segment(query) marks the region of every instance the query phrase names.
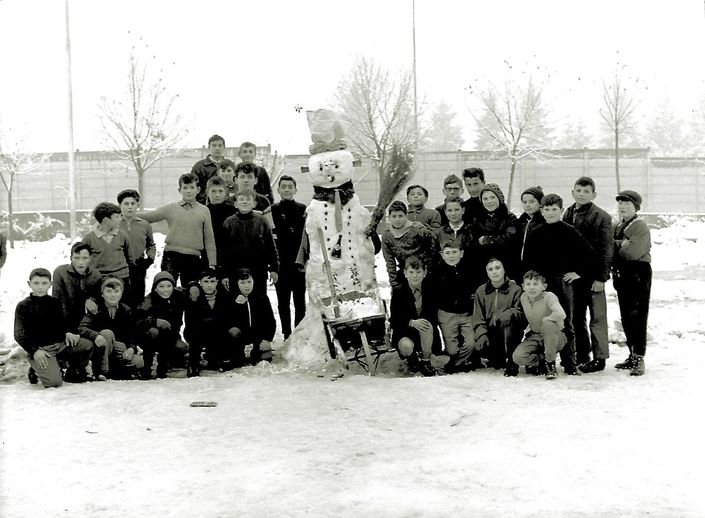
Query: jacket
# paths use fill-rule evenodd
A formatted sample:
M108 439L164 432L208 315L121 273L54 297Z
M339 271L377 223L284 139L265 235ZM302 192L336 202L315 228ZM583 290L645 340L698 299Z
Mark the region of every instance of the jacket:
M414 296L408 283L405 279L400 286L393 288L391 297L389 322L392 332L392 343L397 344L400 339L409 335L409 322L414 319L424 318L430 322L434 328L437 326L438 320L437 315L438 311L437 296L431 281L429 277L426 277L421 285L422 299L422 308L419 314L416 309Z
M448 312L457 314L464 313L472 314L473 306L474 285L471 279L471 275L464 258L455 266L448 265L445 261L441 260L438 265L434 273L434 288L438 293L443 295L438 297L438 309Z
M489 259L493 257L501 260L506 271L511 271L516 262L512 253L518 231L516 216L510 212L505 204L501 203L497 209L491 212L486 210L480 211L473 221L471 226L475 247L479 255L478 261L484 266ZM480 238L485 237L484 243L480 243Z
M507 314L513 324L521 323L522 312L520 306L520 298L523 290L512 280L506 278L504 283L499 287L495 288L490 281L476 289L474 296L473 327L476 339L488 334L488 328L497 326L500 315Z
M234 301L231 295L223 289L219 288L216 294L214 306L210 306L203 292L195 302L189 299L186 303L184 337L189 344L210 340L225 333L236 324L234 316Z
M382 235L382 250L390 282L394 286L397 282L397 270L403 270L405 261L412 255L418 257L423 263L428 271L432 270L437 258L437 246L432 232L424 227L419 227L409 224L398 237L394 235L394 230L390 228L386 229Z
M278 272L279 268L278 255L271 228L264 217L252 212L245 214L238 212L226 219L223 225L226 238L226 243L222 253L225 262L222 266L225 274L232 277L238 268L248 268L255 272Z
M272 216L274 223L276 236L276 242L281 270L296 268L295 264L304 231L306 205L292 200L283 200L272 205Z
M59 300L49 295L38 297L31 294L26 298L20 301L16 306L14 324L14 337L16 342L27 352L30 357L41 347L63 342L66 337L65 333L71 330L67 326Z
M123 303L118 304L114 318L110 317L108 308L102 298L97 302L98 308L96 315L88 313L85 314L79 326L79 335L83 338L89 339L93 343L101 330L110 330L114 333L116 341L124 342L127 347L135 348L135 323L133 313L129 306Z
M586 277L586 272L592 262L593 250L580 233L571 225L561 220L555 223L542 225L533 231L528 237L524 254L524 266L526 270L533 269L548 277L558 278L569 272L575 272L582 277Z
M206 186L209 179L217 174L220 165L212 159L210 154L203 159L196 162L192 168L191 173L196 175L198 178L199 186L200 190L195 199L200 203L205 205L207 198Z
M571 205L565 212L562 220L573 225L591 246L594 251L591 264L586 274L588 280L596 280L604 282L610 278L610 271L614 248L612 224L612 218L608 213L593 203L589 203L579 207L575 204Z
M264 340L271 342L276 331L276 323L270 301L265 294L260 296L251 294L245 303L240 304L236 301L234 304L234 317L235 325L243 334L243 338L246 343L258 343Z
M441 218L439 212L434 209L430 209L423 207L419 208L413 207L409 205L407 215L408 220L414 222L418 222L422 224L431 231L433 231L441 227Z
M613 260L613 270L618 271L628 265L629 262L642 262L651 263L651 257L650 252L651 246L650 231L646 223L635 216L631 220L621 222L614 228L614 245L615 254ZM623 244L625 239L628 240L628 244Z
M102 275L89 266L83 275L77 272L72 264L59 265L53 272L52 281L52 295L60 301L64 317L70 329L76 331L85 313L85 303L90 297L97 301L101 298L101 289Z
M545 219L539 210L532 215L523 212L517 220L517 241L516 246L517 250L516 254L522 267L521 270L522 275L525 271L523 267L524 263L524 256L526 244L529 235L537 228L544 224L545 224Z
M171 326L171 331L178 335L183 323L183 317L185 306L185 296L182 290L175 286L171 296L167 299L163 298L156 292L156 287L162 280L170 280L174 286L174 278L167 272L163 271L156 274L154 278L151 291L146 297L136 312L136 323L137 327L141 333L146 333L150 328L155 327L157 319L162 319L168 321Z

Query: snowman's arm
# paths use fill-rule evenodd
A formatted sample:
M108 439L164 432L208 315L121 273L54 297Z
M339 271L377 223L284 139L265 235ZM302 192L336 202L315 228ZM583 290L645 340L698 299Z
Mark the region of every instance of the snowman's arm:
M382 248L382 243L378 233L374 230L370 236L369 236L373 244L374 249L374 253L375 255L379 253Z
M302 233L302 236L300 244L295 263L301 267L305 267L310 255L310 242L305 228Z

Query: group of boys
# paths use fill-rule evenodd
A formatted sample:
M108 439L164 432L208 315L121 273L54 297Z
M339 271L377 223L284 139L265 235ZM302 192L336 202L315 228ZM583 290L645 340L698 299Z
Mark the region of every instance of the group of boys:
M446 373L467 372L487 367L504 370L504 376L515 377L523 365L529 373L555 378L557 354L566 375L603 371L609 354L605 284L612 273L620 304L620 311L630 353L628 359L615 366L637 376L645 373L644 357L651 278L649 229L637 216L642 197L631 189L617 194L620 222L614 229L610 215L593 203L596 193L594 180L588 177L577 178L572 191L575 202L563 212L563 199L557 194L544 194L540 187L530 187L521 194L523 214L518 218L507 209L502 191L497 185L485 182L484 172L478 168L464 169L464 181L452 174L443 181L444 203L435 209L425 208L429 192L418 184L407 188L407 205L398 200L388 208L388 227L382 235L382 248L392 290L390 321L394 343L402 356L408 359L409 368L429 377L436 374L429 358L441 350L439 327L449 359L444 368ZM460 196L464 183L470 197L464 201ZM513 279L522 280L520 287Z
M267 170L253 163L256 147L248 142L241 144L238 165L224 157L225 139L215 134L209 141L210 154L178 179L180 200L148 212L137 212L141 195L131 188L117 194L118 206L104 201L93 210L98 226L71 248L71 263L54 271L52 297L48 296L52 275L39 267L30 274L31 295L16 306L15 339L30 355L29 381L55 387L63 380L86 381L89 361L92 380L153 377L155 355L157 377L164 377L171 367L186 366L189 376L198 376L202 365L220 371L272 358L271 343L277 327L266 290L268 280L275 285L284 339L292 332L290 302L293 294L295 308L294 327L303 319L305 308L305 278L296 261L304 228L306 206L295 201L296 180L284 175L276 182L281 201L274 204ZM448 354L445 373L468 372L489 366L515 377L523 365L529 373L555 378L558 353L566 375L602 371L609 356L604 285L613 269L630 353L629 359L618 366L643 375L650 278L648 227L635 217L642 200L633 190L618 193L621 222L613 232L610 216L592 202L596 193L592 178L578 178L573 189L575 203L563 213L563 200L556 194L544 195L540 187L530 187L522 193L523 214L518 218L507 209L501 188L486 181L481 168L464 169L464 181L452 174L443 181L444 203L433 210L425 207L429 191L417 184L406 189L408 205L396 200L388 209L388 227L380 239L392 289L390 316L392 342L411 369L428 377L437 374L430 361L432 354ZM157 257L150 223L166 220L168 226L161 266L145 298L145 272ZM471 197L462 200L463 183ZM522 278L521 287L512 278Z

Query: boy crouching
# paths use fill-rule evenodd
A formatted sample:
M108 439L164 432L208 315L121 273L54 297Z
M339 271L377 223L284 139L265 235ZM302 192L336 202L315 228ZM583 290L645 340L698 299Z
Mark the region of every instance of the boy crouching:
M555 364L555 360L558 353L565 345L567 340L562 330L564 325L565 313L558 300L557 296L550 292L546 291L546 282L544 276L530 269L524 276L523 281L524 292L520 299L522 309L529 325L530 330L514 352L513 359L516 364L531 367L536 367L540 370L544 370L547 379L553 379L557 376Z

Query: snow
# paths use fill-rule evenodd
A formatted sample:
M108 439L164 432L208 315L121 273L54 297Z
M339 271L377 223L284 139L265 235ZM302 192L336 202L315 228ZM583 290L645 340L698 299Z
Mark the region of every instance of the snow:
M10 254L0 277L0 383L0 515L9 517L52 516L333 516L656 516L705 516L705 507L700 494L705 478L701 395L705 392L701 361L705 331L705 225L684 218L653 232L654 279L645 376L636 379L612 367L626 356L625 348L613 343L605 372L550 381L524 375L510 380L493 371L429 378L401 375L396 355L383 356L380 377L368 377L355 365L340 379L308 369L295 370L281 358L281 334L275 338L275 363L199 378L81 384L48 389L27 384L25 363L11 339L14 304L27 293L26 276L34 266L54 267L66 261L68 241L59 237L47 243L20 243ZM609 321L619 320L614 291L608 283ZM214 408L192 408L188 404L197 400L218 402ZM378 263L379 284L384 284L384 267ZM611 336L620 337L618 323L611 326Z

